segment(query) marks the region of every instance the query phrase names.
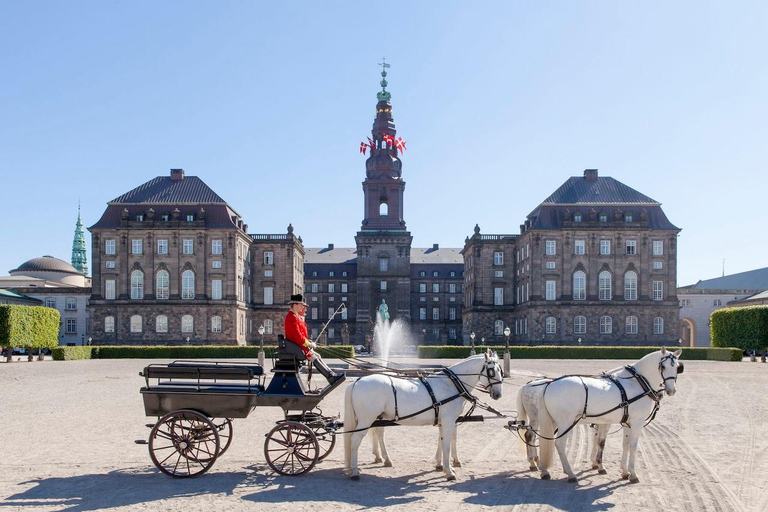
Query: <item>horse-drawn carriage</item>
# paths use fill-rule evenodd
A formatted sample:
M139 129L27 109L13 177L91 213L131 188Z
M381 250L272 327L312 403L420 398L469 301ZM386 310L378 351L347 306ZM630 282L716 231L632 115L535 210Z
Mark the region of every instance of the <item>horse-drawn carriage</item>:
M337 417L327 417L313 410L325 397L343 382L342 377L316 393L308 392L299 376L300 368L305 362L302 354L281 339L277 356L273 361L273 376L267 386L263 366L237 362L177 361L167 364L150 364L141 373L147 385L141 388L146 415L160 418L156 423L147 425L152 428L148 441L150 456L154 464L162 472L175 477L190 477L205 473L230 446L233 434L232 419L246 418L257 406L277 406L283 409L284 417L266 436L264 447L266 461L273 470L284 475L299 475L307 472L330 453L335 444L335 431L342 425Z

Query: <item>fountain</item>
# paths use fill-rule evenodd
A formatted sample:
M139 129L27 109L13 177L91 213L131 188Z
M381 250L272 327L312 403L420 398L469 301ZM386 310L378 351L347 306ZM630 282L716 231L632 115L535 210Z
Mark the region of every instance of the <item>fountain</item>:
M377 352L384 365L388 365L390 357L396 354L402 354L406 346L413 345L409 325L407 322L400 318L391 321L389 316L388 307L384 299L379 307L374 328L374 346L378 348Z

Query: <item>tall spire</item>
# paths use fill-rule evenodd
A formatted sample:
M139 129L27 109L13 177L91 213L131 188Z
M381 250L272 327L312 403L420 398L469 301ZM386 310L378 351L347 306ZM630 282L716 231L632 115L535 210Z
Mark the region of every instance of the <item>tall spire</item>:
M80 211L80 203L78 203L78 215L74 237L73 241L71 261L72 266L85 276L88 277L88 271L86 247L85 239Z
M392 95L385 89L388 84L386 78L387 74L386 69L390 67L390 64L386 63L386 60L383 56L382 61L379 65L382 66L382 70L381 74L382 78L380 84L382 87L382 91L376 94L379 101L390 101Z

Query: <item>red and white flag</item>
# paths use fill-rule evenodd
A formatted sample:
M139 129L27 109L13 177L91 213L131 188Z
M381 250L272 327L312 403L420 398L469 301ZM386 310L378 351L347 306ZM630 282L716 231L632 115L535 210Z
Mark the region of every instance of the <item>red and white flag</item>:
M404 152L406 149L406 144L404 140L400 137L399 136L395 143L395 145L400 152Z
M360 145L359 152L365 155L367 150L368 146L365 142L361 142Z
M368 143L368 145L373 153L374 149L375 151L375 142L369 137L367 137Z
M394 137L388 134L384 134L383 136L383 140L389 144L392 145L394 144Z

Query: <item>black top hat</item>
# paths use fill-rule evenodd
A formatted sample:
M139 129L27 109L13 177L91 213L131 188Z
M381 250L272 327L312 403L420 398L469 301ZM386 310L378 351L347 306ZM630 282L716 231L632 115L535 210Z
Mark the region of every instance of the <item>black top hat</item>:
M303 294L294 294L290 296L290 298L289 305L298 304L302 304L306 305L308 304L304 301Z

